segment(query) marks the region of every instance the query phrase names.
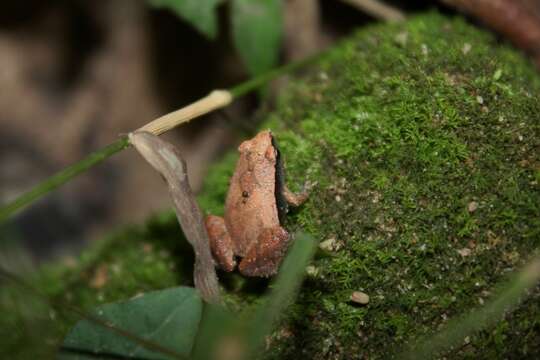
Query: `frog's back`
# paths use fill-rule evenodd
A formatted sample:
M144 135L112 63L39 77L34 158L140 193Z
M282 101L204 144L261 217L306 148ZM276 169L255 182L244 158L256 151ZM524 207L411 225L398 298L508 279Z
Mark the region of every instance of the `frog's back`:
M260 133L254 138L243 143L239 147L240 155L229 189L226 202L225 221L227 228L232 240L235 254L244 257L251 245L256 242L261 232L266 228L271 228L279 225L279 221L276 203L276 170L277 152L272 143L271 132L265 131Z

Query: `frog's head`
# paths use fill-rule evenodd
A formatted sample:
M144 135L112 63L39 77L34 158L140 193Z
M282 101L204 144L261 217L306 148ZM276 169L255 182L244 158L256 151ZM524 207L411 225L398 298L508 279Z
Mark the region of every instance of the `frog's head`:
M241 154L249 154L253 158L257 158L262 160L264 157L275 158L275 156L273 153L273 143L272 134L270 130L266 130L259 132L256 136L249 140L242 142L238 149Z
M268 148L272 146L272 133L268 130L264 130L259 133L252 138L241 143L239 147L238 146L238 150L241 154L248 153L257 156L264 156L264 155Z

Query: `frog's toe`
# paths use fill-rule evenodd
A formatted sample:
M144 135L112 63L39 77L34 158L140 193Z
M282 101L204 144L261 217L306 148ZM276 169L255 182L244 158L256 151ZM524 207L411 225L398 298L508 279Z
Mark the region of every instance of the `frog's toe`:
M242 274L246 276L259 277L267 277L276 274L282 259L284 256L288 247L290 237L286 230L279 226L264 229L259 236L257 243L250 248L245 256L239 264L239 269Z
M209 237L210 246L214 260L215 260L220 268L226 271L233 271L236 266L236 262L234 257L234 253L232 247L232 241L225 225L224 219L218 216L210 215L205 218L205 224Z

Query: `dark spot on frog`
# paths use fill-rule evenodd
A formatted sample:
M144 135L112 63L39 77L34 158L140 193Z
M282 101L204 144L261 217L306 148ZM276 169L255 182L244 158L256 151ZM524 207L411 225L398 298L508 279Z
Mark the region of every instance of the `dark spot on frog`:
M247 200L249 196L249 193L247 191L243 191L242 194L242 203L245 204L247 203Z

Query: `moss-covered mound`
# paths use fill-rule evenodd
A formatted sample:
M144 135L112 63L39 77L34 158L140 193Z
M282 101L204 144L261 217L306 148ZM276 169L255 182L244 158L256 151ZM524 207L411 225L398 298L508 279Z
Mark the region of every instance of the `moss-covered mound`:
M307 180L317 183L307 203L288 217L287 229L305 229L321 241L323 248L314 260L297 301L269 344L268 358L379 358L388 356L440 328L450 318L478 307L490 298L494 285L507 278L508 273L523 264L540 244L540 80L526 59L493 37L458 18L450 19L432 12L400 25L379 25L360 31L306 76L292 79L289 87L280 97L277 110L267 116L262 128L272 128L285 158L289 186L296 190ZM146 226L117 233L86 253L70 267L60 266L45 272L36 284L50 295L86 309L100 303L126 298L147 290L189 283L190 250L179 239L179 230L171 213L151 220ZM467 339L463 346L448 354L455 357L522 357L540 354L540 292L537 288L518 309L490 328ZM211 170L200 202L208 212L222 213L227 183L234 166L235 153ZM16 313L12 292L3 291L0 301L4 308L0 329L0 345L12 354L24 354L23 335L40 327L18 333L9 328ZM231 303L256 297L258 289L238 276L223 275ZM64 333L73 320L57 320L55 328L35 340L45 347ZM358 306L348 301L352 291L363 291L371 297L368 306ZM51 314L44 311L42 325L49 326Z

